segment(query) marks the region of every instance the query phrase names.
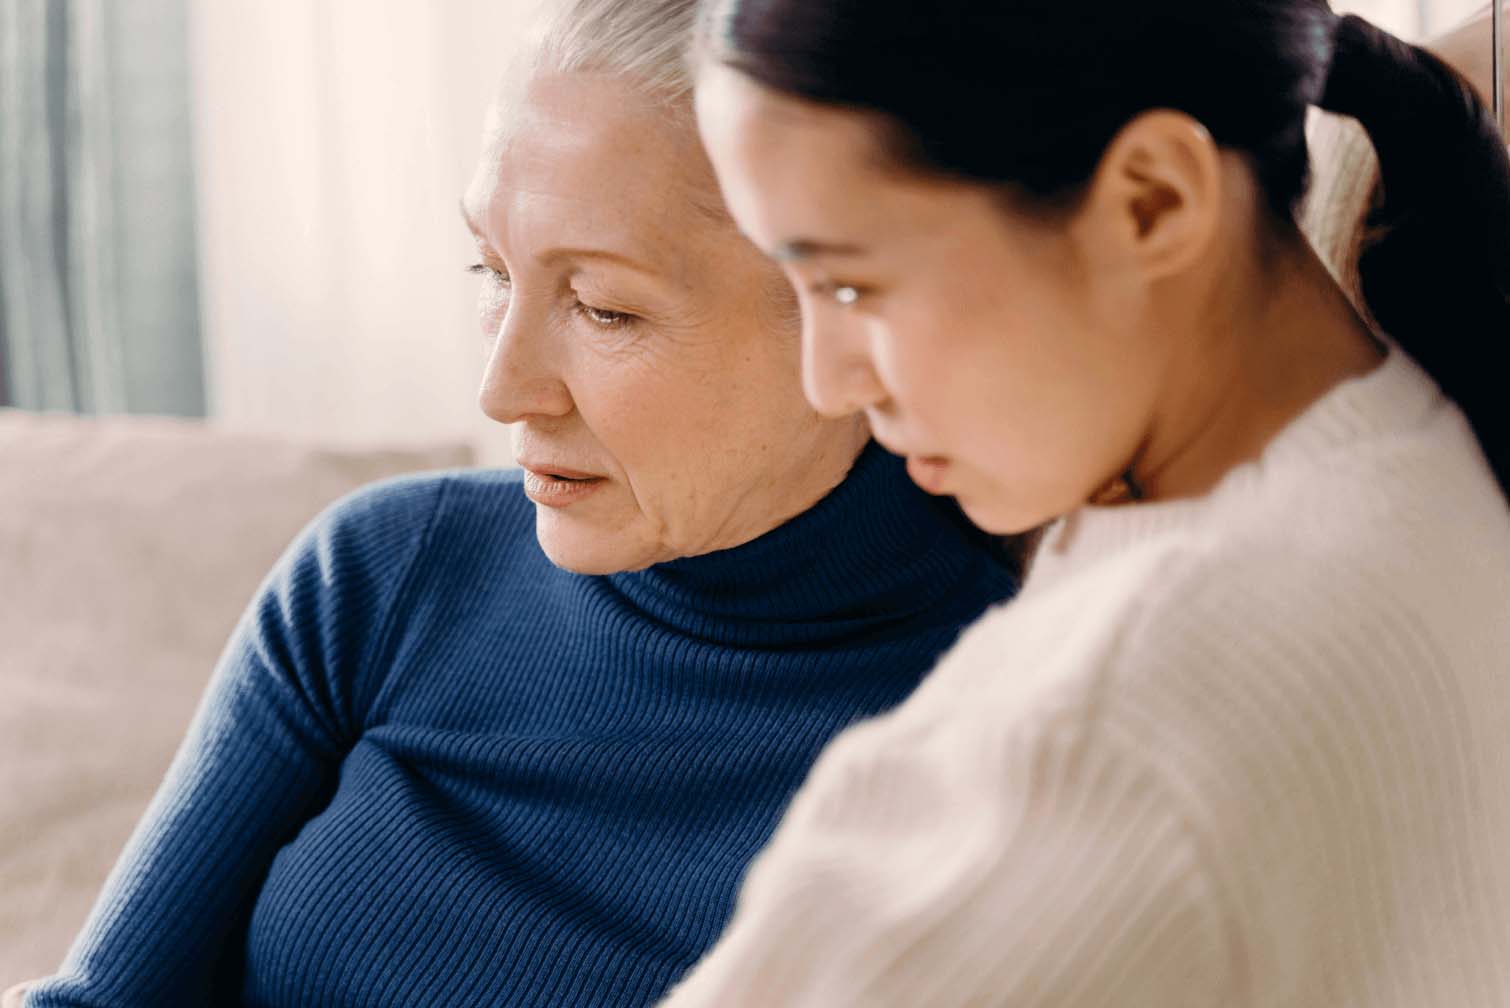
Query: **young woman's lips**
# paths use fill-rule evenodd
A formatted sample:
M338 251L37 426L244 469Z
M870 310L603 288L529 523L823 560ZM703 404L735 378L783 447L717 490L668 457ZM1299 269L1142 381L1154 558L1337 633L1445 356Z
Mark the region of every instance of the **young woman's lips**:
M938 456L927 456L909 455L907 459L907 471L912 480L924 491L931 494L943 494L943 487L950 465L948 459Z
M581 475L571 471L539 471L526 468L523 481L524 490L529 499L540 505L556 508L563 508L575 503L598 491L608 481L602 477Z

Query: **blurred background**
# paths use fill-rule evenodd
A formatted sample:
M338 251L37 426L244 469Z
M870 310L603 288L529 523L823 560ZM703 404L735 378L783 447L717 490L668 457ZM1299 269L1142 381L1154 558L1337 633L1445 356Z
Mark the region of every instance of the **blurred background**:
M474 284L462 271L470 251L455 208L475 155L481 117L526 0L0 0L0 403L23 409L208 416L233 429L359 445L459 441L472 445L480 462L507 462L506 433L480 417L473 400L482 351L472 319ZM1360 0L1342 4L1411 39L1428 37L1467 16L1483 0Z
M456 207L476 154L482 117L523 5L515 0L0 0L0 402L23 409L209 416L234 429L358 445L468 441L485 461L507 461L506 432L482 418L473 399L482 353L473 316L476 281L462 271L474 258Z

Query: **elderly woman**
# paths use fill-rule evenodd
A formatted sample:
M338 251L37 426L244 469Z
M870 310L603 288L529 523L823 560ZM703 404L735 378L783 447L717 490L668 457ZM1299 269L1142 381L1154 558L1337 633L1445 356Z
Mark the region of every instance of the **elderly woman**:
M963 626L1015 587L1007 558L958 514L912 487L899 462L869 443L863 420L823 421L803 402L791 291L726 217L695 131L679 58L694 6L685 0L558 2L521 70L510 75L464 208L477 242L481 327L490 348L480 405L515 431L521 473L466 472L379 485L337 505L301 536L270 576L229 644L186 742L60 972L27 995L27 1007L199 1005L642 1005L655 1001L719 934L743 870L822 747L840 728L899 703Z

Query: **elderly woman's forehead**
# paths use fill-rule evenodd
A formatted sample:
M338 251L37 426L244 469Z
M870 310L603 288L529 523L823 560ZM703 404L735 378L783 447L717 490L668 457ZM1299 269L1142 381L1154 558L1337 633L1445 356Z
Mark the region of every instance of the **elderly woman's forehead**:
M676 108L644 95L624 81L606 75L579 73L538 74L523 89L506 93L490 115L490 134L469 201L475 212L500 197L528 195L617 206L620 213L679 216L685 211L721 224L727 221L715 180L698 139L690 107Z
M607 73L542 72L531 77L523 89L500 96L489 116L491 146L497 151L520 150L531 156L545 155L548 160L571 156L585 159L611 157L672 169L692 180L712 176L698 136L690 99L671 102L645 94L626 79Z

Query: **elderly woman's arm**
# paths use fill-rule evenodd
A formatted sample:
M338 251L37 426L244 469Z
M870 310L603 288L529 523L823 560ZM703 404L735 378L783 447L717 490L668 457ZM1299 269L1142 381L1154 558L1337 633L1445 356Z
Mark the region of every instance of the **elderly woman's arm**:
M264 585L236 631L170 773L123 854L59 974L33 986L24 1001L28 1008L237 1003L244 931L274 855L328 799L370 692L366 670L380 664L375 655L401 579L388 574L415 557L433 503L430 496L398 489L375 497L368 491L334 507L295 542Z

